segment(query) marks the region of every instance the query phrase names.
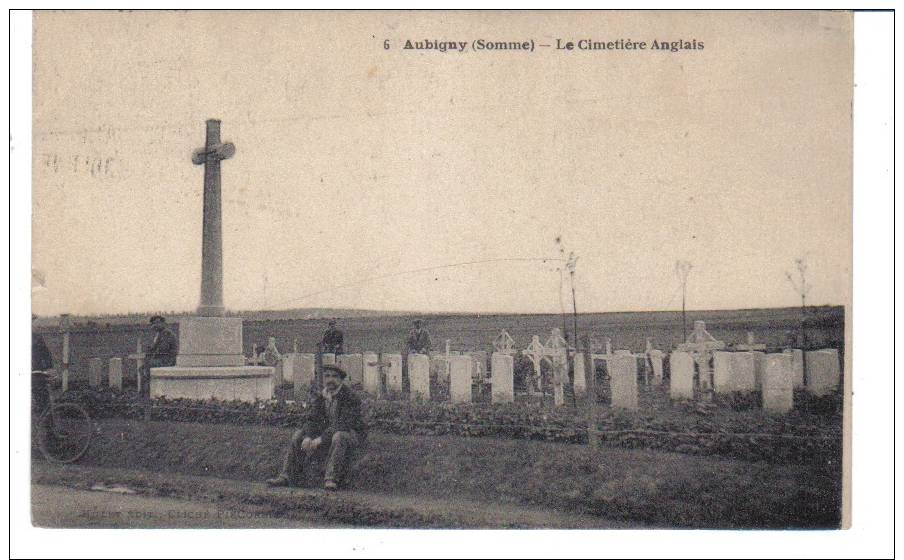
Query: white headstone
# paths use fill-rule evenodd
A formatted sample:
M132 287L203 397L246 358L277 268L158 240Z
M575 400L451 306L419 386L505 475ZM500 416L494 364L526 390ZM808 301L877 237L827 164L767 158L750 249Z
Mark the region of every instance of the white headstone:
M792 381L794 389L802 388L804 385L804 360L803 351L799 349L787 349L783 352L792 355Z
M283 354L281 364L281 373L282 381L286 383L294 383L296 362L297 362L297 353L291 353Z
M651 349L648 353L652 368L653 375L652 380L652 385L661 385L663 380L663 351L656 349Z
M633 355L616 355L608 360L608 365L610 378L611 402L611 407L631 410L636 410L638 407L637 362Z
M386 391L397 396L401 396L403 387L402 382L402 355L397 353L390 354L381 354L381 361L389 365L385 366L386 378Z
M355 353L351 354L343 354L338 356L338 365L344 369L348 375L347 382L351 385L361 385L363 382L363 359L362 354Z
M449 356L450 368L450 395L452 403L470 403L472 395L472 375L473 359L469 356Z
M109 386L121 392L123 385L123 376L122 359L117 357L110 359L109 364L108 376Z
M731 383L733 391L748 392L752 392L757 390L755 371L755 357L753 352L735 352L731 354Z
M726 393L734 391L733 377L732 372L732 353L719 351L713 351L713 388L716 393Z
M809 351L806 354L806 361L808 382L807 383L807 389L815 395L822 396L830 393L836 389L840 382L840 364L838 351L834 349L823 349L825 350Z
M762 381L762 398L764 410L771 413L784 414L792 410L793 406L792 359L790 354L780 353L782 354L768 354L765 358L765 364Z
M285 379L284 374L284 363L283 359L285 356L284 354L280 359L276 361L270 360L270 362L274 364L269 366L273 369L273 387L279 387L283 384ZM266 360L264 363L268 363Z
M315 382L316 368L316 358L315 354L309 353L301 353L295 355L293 362L293 378L294 394L296 401L303 402L307 397L307 392Z
M101 385L102 373L102 368L103 364L101 358L91 358L89 362L88 382L90 387L98 387Z
M672 352L669 359L670 369L670 397L675 400L686 400L693 399L694 395L694 359L688 352Z
M510 403L514 401L513 377L513 365L514 363L512 354L501 352L494 352L491 359L492 403Z
M765 367L765 353L760 351L752 351L753 357L755 388L757 390L762 390L762 383Z
M372 352L365 352L363 355L363 387L364 391L373 396L378 397L382 395L382 387L380 371L379 354Z
M574 356L574 367L573 388L576 397L582 397L586 395L587 387L586 380L585 357L585 353L577 352Z
M408 354L408 369L410 393L410 400L430 401L430 361L428 356L424 354Z

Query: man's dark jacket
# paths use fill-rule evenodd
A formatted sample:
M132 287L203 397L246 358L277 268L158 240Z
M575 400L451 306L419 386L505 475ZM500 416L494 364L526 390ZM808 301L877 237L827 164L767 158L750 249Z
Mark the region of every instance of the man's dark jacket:
M148 367L168 367L175 366L178 352L178 342L176 337L173 332L165 328L156 336L156 342L147 350Z
M425 328L413 329L410 333L407 342L409 351L417 352L421 352L421 353L429 351L431 346L431 340L429 331Z
M48 348L42 335L32 332L32 371L45 371L53 369L53 359L50 351Z
M362 440L367 436L367 428L362 415L360 398L349 388L343 384L333 398L337 401L337 418L335 431L355 431ZM305 421L301 428L304 437L316 438L321 436L328 445L332 436L329 424L329 417L326 400L322 392L318 392L309 403Z
M329 328L323 335L321 344L323 352L339 354L343 354L343 342L344 336L342 331L336 328Z

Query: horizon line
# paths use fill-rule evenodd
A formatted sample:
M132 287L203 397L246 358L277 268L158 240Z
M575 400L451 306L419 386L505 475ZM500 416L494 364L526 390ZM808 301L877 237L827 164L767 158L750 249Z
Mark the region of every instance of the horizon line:
M350 312L365 313L375 316L387 315L436 316L471 315L556 315L573 316L573 312L507 311L434 311L388 310L348 307L313 307L309 308L299 307L300 308L226 310L223 316L234 316L244 314L285 313L311 311L327 311L322 318L327 319L332 312ZM62 313L47 315L36 314L37 319L61 318L64 314L74 318L123 318L139 315L158 315L178 317L197 315L197 310L175 311L159 311L122 312L101 314L66 314ZM708 313L734 311L785 310L800 310L802 306L766 306L760 307L711 308L707 309L686 309L684 313ZM578 316L585 315L647 313L682 313L681 309L641 309L637 310L583 311L577 313ZM805 308L846 308L845 304L831 303L806 305Z

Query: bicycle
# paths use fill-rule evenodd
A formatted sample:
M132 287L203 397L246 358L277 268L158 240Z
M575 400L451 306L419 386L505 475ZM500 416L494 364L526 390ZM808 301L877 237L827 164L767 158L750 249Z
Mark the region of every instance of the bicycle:
M36 382L35 376L43 376L43 382L48 384L45 386L47 403L44 409L33 415L33 432L38 448L46 459L52 463L63 464L72 463L80 459L88 450L95 431L95 425L89 413L81 406L75 403L65 402L61 403L55 402L49 383L53 374L34 370L32 383ZM41 384L41 377L36 380Z

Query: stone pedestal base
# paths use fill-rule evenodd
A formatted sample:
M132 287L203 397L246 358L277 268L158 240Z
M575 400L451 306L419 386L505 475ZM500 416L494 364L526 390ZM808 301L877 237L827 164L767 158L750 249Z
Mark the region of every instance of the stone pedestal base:
M244 365L242 333L242 319L237 317L186 317L179 320L179 352L176 362L176 367L239 367Z
M274 368L254 366L220 367L175 367L154 368L150 369L150 394L152 398L164 397L170 399L180 398L202 400L215 399L223 401L236 400L250 402L273 399L274 393Z

